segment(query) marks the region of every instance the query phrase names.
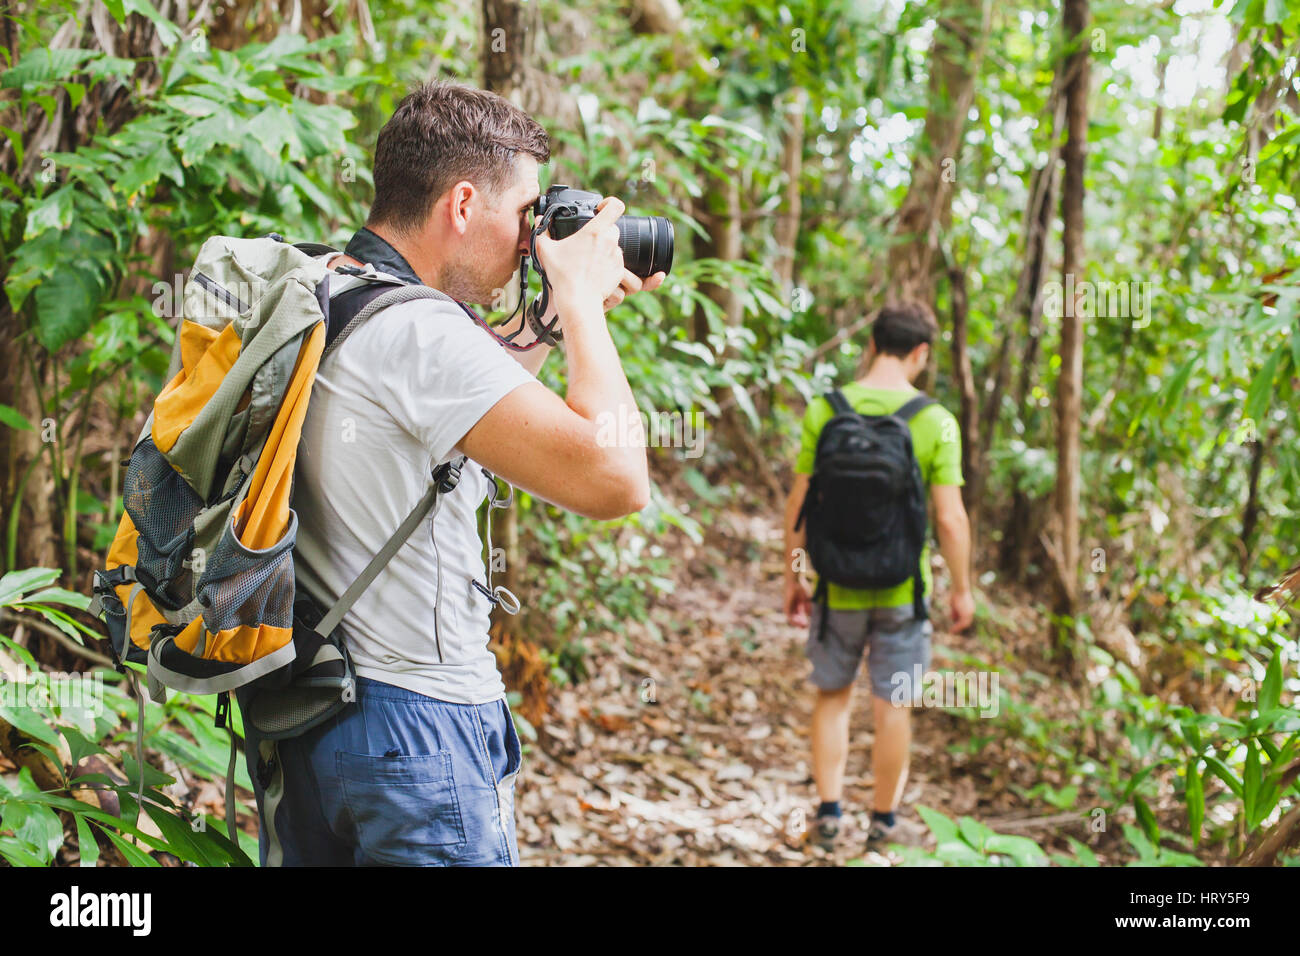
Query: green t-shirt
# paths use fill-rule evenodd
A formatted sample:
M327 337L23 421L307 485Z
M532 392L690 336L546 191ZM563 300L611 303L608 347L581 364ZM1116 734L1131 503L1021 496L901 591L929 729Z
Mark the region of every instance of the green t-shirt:
M927 488L933 485L962 486L960 432L956 418L939 404L932 404L916 414L910 421L914 452ZM827 600L830 609L847 610L910 605L913 599L911 578L896 587L876 590L856 590L828 584ZM892 414L917 393L916 389L888 389L864 387L855 382L840 388L854 410L863 414ZM795 466L796 473L810 475L813 471L817 442L823 427L834 415L829 403L821 396L810 403L803 419L801 447ZM932 590L928 542L921 559L924 592L928 596Z

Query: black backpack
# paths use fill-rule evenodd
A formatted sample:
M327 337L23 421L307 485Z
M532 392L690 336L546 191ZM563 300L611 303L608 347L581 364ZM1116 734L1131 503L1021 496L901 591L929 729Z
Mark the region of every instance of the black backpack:
M924 483L913 450L909 419L936 400L922 393L914 396L892 415L866 415L857 413L837 388L825 395L835 414L820 431L813 472L794 530L807 523L807 552L820 580L812 599L823 605L818 638L823 636L827 622L827 583L854 589L877 589L893 587L913 578L913 606L916 619L926 619L920 562L927 531L927 516Z

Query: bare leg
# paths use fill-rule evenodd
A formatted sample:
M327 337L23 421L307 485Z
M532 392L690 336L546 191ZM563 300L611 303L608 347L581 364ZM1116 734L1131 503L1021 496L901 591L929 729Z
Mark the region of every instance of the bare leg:
M814 778L822 802L838 802L841 798L848 751L850 714L853 689L851 685L835 691L818 690L813 712L811 736Z
M874 809L881 813L893 812L900 803L907 777L911 736L910 721L910 708L895 706L890 701L873 695L872 700L875 735L873 766L875 780Z

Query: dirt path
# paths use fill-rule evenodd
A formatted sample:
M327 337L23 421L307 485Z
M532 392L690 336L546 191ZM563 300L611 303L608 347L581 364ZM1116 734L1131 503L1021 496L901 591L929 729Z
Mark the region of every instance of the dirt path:
M891 858L863 851L871 797L869 688L864 667L857 685L844 804L846 816L838 851L831 857L807 841L808 822L817 805L812 779L808 737L813 693L802 648L805 632L788 626L780 609L781 569L773 560L762 564L738 556L721 565L718 579L683 558L677 591L652 611L663 637L658 641L644 625L592 648L593 677L581 685L552 692L552 712L543 723L518 784L517 815L521 862L525 865L823 865L858 857L868 864L889 865ZM904 815L916 820L912 807L919 802L953 813L970 813L976 806L976 786L947 748L945 714L921 710L914 721L912 771L904 801ZM755 553L779 555L780 525L767 517L731 517L730 540L753 542ZM936 634L936 665L944 662L947 634Z

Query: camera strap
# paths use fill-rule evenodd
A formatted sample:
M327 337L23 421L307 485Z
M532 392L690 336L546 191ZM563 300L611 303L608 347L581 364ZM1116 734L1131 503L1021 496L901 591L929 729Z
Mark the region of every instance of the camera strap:
M500 334L497 329L462 302L457 302L465 312L496 339L503 347L516 352L527 352L541 344L554 345L560 341L562 335L556 328L559 322L559 315L546 324L541 323L540 316L544 315L549 303L550 287L545 270L537 256L535 247L537 236L548 228L557 208L552 206L539 220L531 232L528 255L520 257L520 295L516 306L509 317L499 325L509 325L523 307L524 314L517 329L505 335ZM524 306L527 295L527 282L530 263L542 280L542 290L529 306ZM528 345L516 345L514 340L526 326L532 328L537 338Z

